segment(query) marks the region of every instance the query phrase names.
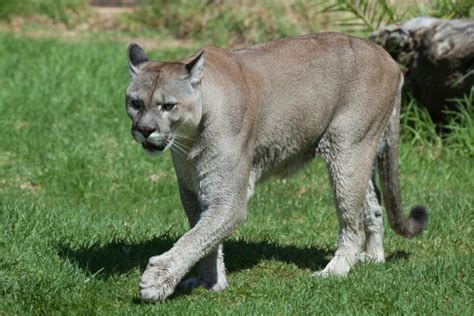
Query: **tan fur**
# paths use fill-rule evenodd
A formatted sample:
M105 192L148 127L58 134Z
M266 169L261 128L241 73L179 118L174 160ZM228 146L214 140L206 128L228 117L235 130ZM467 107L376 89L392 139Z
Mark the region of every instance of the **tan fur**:
M171 149L182 201L192 228L166 253L152 258L141 279L140 294L145 301L163 300L170 294L193 265L200 262L199 275L182 283L186 287L202 285L217 292L227 287L221 242L246 218L246 203L256 183L274 175L285 176L294 172L319 153L327 162L335 194L335 200L340 229L336 254L326 268L316 275L344 275L360 260L384 261L381 210L371 181L377 150L382 149L384 193L389 202L387 206L392 227L402 235L411 236L420 232L426 219L426 211L417 212L407 223L403 219L399 193L398 178L391 180L396 174L396 156L398 137L398 118L402 77L398 66L382 48L366 41L336 33L324 33L275 41L236 51L230 51L208 46L190 58L175 62L150 62L139 45L131 44L129 48L129 63L132 79L127 90L127 112L132 120L132 133L148 153L156 154L167 148Z

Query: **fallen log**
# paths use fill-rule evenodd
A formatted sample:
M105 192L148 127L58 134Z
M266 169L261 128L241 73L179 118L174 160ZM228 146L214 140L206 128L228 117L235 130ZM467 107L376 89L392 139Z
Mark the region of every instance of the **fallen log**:
M370 39L382 46L401 64L405 74L405 88L411 92L428 110L433 120L437 122L444 120L443 109L455 110L455 104L449 100L455 98L462 98L464 94L468 94L474 85L474 20L470 19L445 20L433 18L421 17L412 19L400 24L386 26L371 35Z

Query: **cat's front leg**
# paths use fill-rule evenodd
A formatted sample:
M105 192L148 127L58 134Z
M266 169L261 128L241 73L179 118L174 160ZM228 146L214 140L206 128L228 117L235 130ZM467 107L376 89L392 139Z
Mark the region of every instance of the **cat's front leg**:
M147 267L142 276L140 282L140 295L143 300L148 301L157 301L162 300L171 295L178 284L185 275L199 260L208 255L245 219L245 210L223 204L218 204L206 210L197 224L179 240L171 250L159 256L151 257Z
M218 292L227 288L228 284L227 282L222 243L220 243L217 248L208 255L201 259L198 264L198 274L190 277L186 279L179 284L180 287L186 289L192 289L198 287L204 287L210 290ZM180 195L183 207L188 218L191 229L196 225L202 212L202 208L196 194L188 188L184 180L178 176L178 179Z
M199 261L209 255L216 250L219 244L241 223L246 219L246 204L245 199L247 177L240 182L241 188L235 186L221 183L218 191L219 195L212 196L212 198L201 205L208 205L201 214L195 226L178 240L172 249L161 255L150 258L149 263L141 278L139 289L141 298L146 301L160 301L171 295L178 284L188 271Z

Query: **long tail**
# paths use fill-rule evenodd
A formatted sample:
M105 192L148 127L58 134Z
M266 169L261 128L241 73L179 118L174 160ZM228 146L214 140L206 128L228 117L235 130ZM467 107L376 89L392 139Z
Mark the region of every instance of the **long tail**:
M388 217L390 227L398 234L405 237L412 237L417 235L422 232L428 219L428 213L425 207L419 205L412 208L409 216L406 220L403 215L403 211L401 201L400 187L398 175L398 147L400 126L401 89L403 82L403 77L401 77L399 90L396 97L394 110L390 118L389 124L384 137L384 143L382 149L378 157L378 165L384 202Z

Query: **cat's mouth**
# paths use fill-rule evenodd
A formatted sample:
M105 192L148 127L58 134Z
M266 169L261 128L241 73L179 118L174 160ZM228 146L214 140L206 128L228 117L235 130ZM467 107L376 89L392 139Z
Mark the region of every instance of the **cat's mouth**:
M158 154L164 151L169 148L172 144L173 139L166 138L160 144L156 144L152 142L145 140L145 141L141 143L143 148L147 153L152 154Z
M142 144L142 146L145 150L150 151L164 151L166 147L166 144L164 143L157 145L147 141L144 141Z

